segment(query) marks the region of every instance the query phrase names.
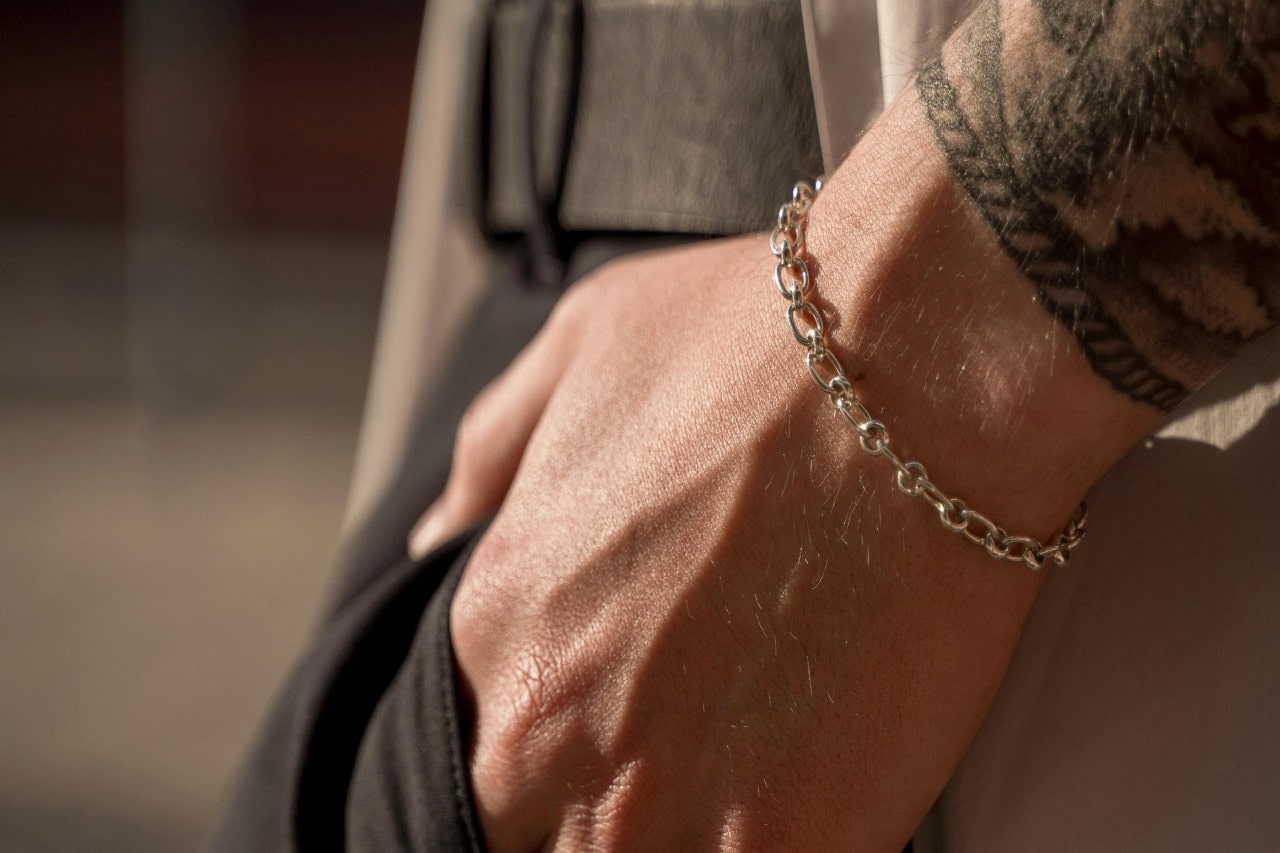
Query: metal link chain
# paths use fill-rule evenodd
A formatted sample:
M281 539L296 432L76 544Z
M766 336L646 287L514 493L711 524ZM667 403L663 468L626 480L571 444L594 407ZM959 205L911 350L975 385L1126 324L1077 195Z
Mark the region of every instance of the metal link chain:
M812 185L802 181L793 188L791 200L779 209L777 223L769 238L770 251L778 259L772 280L787 303L786 320L795 340L806 348L806 365L815 385L827 395L834 407L856 433L863 452L884 458L894 471L897 488L907 496L921 498L937 512L944 527L978 545L994 558L1022 563L1036 571L1051 560L1058 565L1064 565L1084 537L1088 509L1082 501L1065 526L1047 546L1034 537L1013 535L957 498L948 495L930 479L924 465L914 460L905 461L892 447L887 427L873 416L856 395L838 356L827 347L826 323L820 309L808 298L813 285L809 268L803 257L809 210L823 184L820 179Z

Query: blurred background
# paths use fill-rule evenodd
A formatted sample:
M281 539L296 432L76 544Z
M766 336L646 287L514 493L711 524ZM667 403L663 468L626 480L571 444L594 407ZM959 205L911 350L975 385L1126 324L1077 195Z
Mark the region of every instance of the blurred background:
M6 3L0 13L0 851L142 851L194 849L208 828L232 771L314 619L329 580L368 376L423 9L420 0L341 3L330 0L127 0L121 3Z

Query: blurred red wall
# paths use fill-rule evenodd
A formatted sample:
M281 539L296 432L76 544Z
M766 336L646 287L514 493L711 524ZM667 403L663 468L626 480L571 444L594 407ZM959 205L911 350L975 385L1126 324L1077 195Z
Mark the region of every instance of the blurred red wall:
M358 4L319 0L305 4L280 0L252 0L227 5L238 30L233 41L236 85L226 131L234 174L228 186L230 215L249 226L384 232L389 226L394 207L413 72L424 6L419 0L388 0ZM0 9L0 219L121 221L127 214L127 3L54 2L5 4Z

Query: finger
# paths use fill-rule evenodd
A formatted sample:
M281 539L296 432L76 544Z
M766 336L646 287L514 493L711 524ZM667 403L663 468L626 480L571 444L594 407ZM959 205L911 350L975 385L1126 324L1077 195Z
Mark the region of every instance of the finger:
M409 554L418 560L432 549L481 519L500 505L514 479L527 444L571 356L573 338L549 323L502 374L476 398L463 416L455 439L450 474L443 493L418 521L409 536Z

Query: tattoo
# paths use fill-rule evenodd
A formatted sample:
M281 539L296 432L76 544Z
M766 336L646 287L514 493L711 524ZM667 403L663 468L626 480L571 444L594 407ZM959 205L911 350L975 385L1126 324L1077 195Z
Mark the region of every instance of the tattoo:
M1246 342L1275 326L1280 316L1280 4L1242 0L1039 0L1018 4L987 0L919 74L916 85L951 171L993 230L1005 252L1034 285L1038 301L1075 336L1095 372L1132 398L1168 411L1222 367Z

